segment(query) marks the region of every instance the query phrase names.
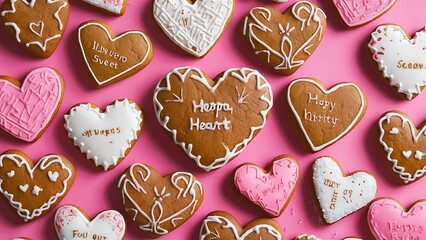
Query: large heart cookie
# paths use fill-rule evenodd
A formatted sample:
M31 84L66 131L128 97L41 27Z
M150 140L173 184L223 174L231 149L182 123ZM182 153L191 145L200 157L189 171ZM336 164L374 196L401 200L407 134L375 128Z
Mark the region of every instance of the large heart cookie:
M81 51L85 62L94 80L98 87L103 87L124 79L136 73L144 68L151 62L153 54L153 47L148 36L140 31L128 31L116 37L111 29L106 23L99 21L89 21L80 25L78 29L78 38Z
M426 129L425 122L418 130L406 114L398 111L386 112L379 121L380 134L379 143L383 146L386 153L386 158L392 169L398 176L400 180L406 184L413 182L423 177L426 172L426 138L425 133Z
M403 208L399 202L390 198L381 198L372 203L369 209L368 216L368 222L370 230L377 240L407 239L426 239L426 200L421 200L417 202L407 211Z
M226 212L222 211L215 211L210 213L209 213L205 220L203 221L199 239L202 240L218 239L235 240L250 240L254 239L271 240L280 240L284 239L284 237L280 226L277 222L272 219L256 219L250 222L243 228L240 225L236 219L230 214Z
M414 38L411 39L401 27L396 25L382 25L377 27L375 31L371 35L371 39L368 46L372 53L373 59L377 64L380 71L382 71L383 77L388 79L391 86L393 86L398 92L402 96L409 100L413 99L422 91L426 84L426 57L423 53L426 46L426 35L425 28L415 34Z
M163 177L153 168L149 166L141 164L134 164L128 168L119 180L118 187L121 192L125 209L129 216L139 227L143 231L150 236L158 237L167 234L180 226L188 220L197 210L200 206L203 200L203 189L201 184L193 174L186 172L176 172Z
M9 150L0 155L0 191L7 199L11 205L16 209L19 216L25 221L31 221L45 214L61 201L65 196L73 184L75 176L75 172L74 167L70 161L63 156L56 154L47 155L40 159L35 165L27 155L17 150Z
M143 125L143 115L138 105L134 102L127 99L117 100L112 104L106 107L104 112L100 110L97 106L91 103L82 103L73 107L65 117L65 122L64 126L68 133L68 137L73 140L75 146L80 148L81 152L86 154L88 159L92 159L97 166L101 166L105 171L113 168L119 164L127 155L130 151L138 138L141 132Z
M253 8L245 19L243 35L249 43L251 47L260 60L268 64L281 74L286 75L290 75L299 69L312 54L318 46L324 36L326 27L326 17L323 11L308 1L300 1L295 3L282 14L277 10L271 7L257 7Z
M85 213L78 207L71 205L64 205L57 210L54 219L54 224L59 240L120 240L124 239L126 228L126 224L124 218L119 212L112 210L107 210L100 213L92 220L90 221Z
M175 69L164 77L157 86L154 93L154 101L157 118L161 125L171 133L176 144L180 145L188 155L196 162L198 166L208 171L222 167L239 154L265 125L269 111L272 106L273 99L270 85L259 72L246 68L228 70L213 80L199 69L192 67L184 67Z
M127 4L127 0L82 0L82 1L87 3L108 13L115 15L122 15L125 13Z
M154 0L153 12L155 20L168 37L185 51L197 57L202 57L210 51L218 40L225 30L231 18L234 8L234 0Z
M313 166L313 181L316 194L321 209L323 214L323 218L326 223L330 224L334 223L365 206L374 199L377 189L377 184L375 179L372 175L362 171L354 172L347 176L343 174L340 166L337 161L330 157L321 157L316 160Z
M15 137L28 142L34 142L41 136L55 115L61 104L64 91L63 80L61 75L56 70L45 67L34 69L29 73L22 84L17 80L10 77L0 76L0 127Z
M251 201L260 207L271 216L276 217L282 213L290 201L296 188L299 178L299 166L297 162L292 156L283 155L274 159L269 172L268 172L254 164L250 163L243 165L237 169L234 175L234 182L238 190Z
M318 151L334 143L351 131L363 117L367 108L367 101L363 92L358 86L353 83L341 83L334 86L328 91L319 80L308 78L303 78L291 82L288 88L288 92L287 99L291 109L301 129L304 136L307 140L309 145L313 151Z
M369 1L361 0L331 0L340 15L346 26L350 28L360 26L368 23L379 17L388 11L396 2L396 0L367 0Z
M68 0L7 0L3 2L0 11L1 23L5 26L8 33L15 38L18 43L23 47L39 57L46 58L52 55L58 45L59 44L64 32L68 21L69 11L69 4Z

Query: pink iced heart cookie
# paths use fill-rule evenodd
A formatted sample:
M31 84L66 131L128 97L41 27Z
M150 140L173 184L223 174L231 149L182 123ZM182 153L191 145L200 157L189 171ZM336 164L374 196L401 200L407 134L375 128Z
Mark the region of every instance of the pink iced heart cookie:
M51 121L56 113L62 101L63 93L63 81L61 76L56 70L46 67L42 67L34 70L28 74L22 85L18 80L5 76L0 76L0 127L15 137L28 142L34 142L40 137Z
M269 173L263 169L254 164L249 163L243 165L236 170L234 177L234 182L241 194L260 207L268 214L274 217L281 215L291 199L298 182L299 176L299 166L297 162L292 156L283 155L274 159L271 167Z
M332 0L333 4L347 27L351 28L360 26L368 23L374 20L382 15L388 11L395 4L396 0L367 0L369 1L361 0Z
M81 0L107 13L120 16L124 14L126 10L127 0Z
M371 204L368 214L368 223L371 231L377 240L406 239L426 239L426 200L420 200L413 205L409 211L405 210L398 201L390 198L384 198L377 200Z

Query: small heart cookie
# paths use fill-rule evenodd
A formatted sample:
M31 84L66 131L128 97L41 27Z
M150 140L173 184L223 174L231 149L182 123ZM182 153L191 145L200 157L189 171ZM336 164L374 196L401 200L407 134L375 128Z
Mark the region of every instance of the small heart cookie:
M166 35L177 45L187 52L197 57L202 57L210 51L219 39L227 27L233 12L235 3L234 0L154 0L153 7L154 18Z
M128 31L116 37L109 25L101 21L89 21L81 24L78 29L78 38L81 51L85 62L95 82L97 87L103 87L132 76L147 66L151 62L153 55L153 46L148 36L140 31Z
M193 67L183 67L175 69L166 75L158 84L154 93L154 103L158 121L168 131L172 133L175 143L182 147L189 157L195 161L197 165L207 171L213 170L223 166L242 152L247 145L265 125L268 115L273 103L271 87L266 80L258 71L246 68L228 70L218 76L213 80L206 74L197 68Z
M367 1L363 0L332 0L333 5L341 17L346 26L350 28L358 27L366 24L374 20L382 15L388 11L396 2L396 0L371 0Z
M363 92L358 86L353 83L341 83L334 86L328 91L321 81L311 78L303 78L292 81L289 85L287 99L291 109L309 145L313 151L318 151L334 143L351 131L363 117L367 108L367 101Z
M138 139L143 127L143 116L142 112L137 104L131 100L127 99L117 100L112 104L107 106L105 111L100 110L95 104L89 103L83 103L75 105L64 118L65 122L64 126L68 133L68 137L73 140L74 145L80 148L81 152L86 154L87 158L93 160L96 166L100 166L106 171L111 169L118 165L128 154Z
M370 230L377 240L404 239L426 239L426 200L422 200L418 201L407 211L403 208L399 202L390 198L381 198L372 203L369 209L368 216L368 222Z
M408 100L412 100L422 91L426 84L426 57L423 53L426 46L426 35L425 28L417 32L412 39L400 26L389 24L387 25L379 25L371 35L371 39L368 46L372 54L373 60L376 61L379 69L382 73L384 78L388 79L391 86L398 91L400 95Z
M0 76L0 106L8 106L0 108L0 127L15 137L28 142L34 142L42 135L55 115L61 104L64 92L64 86L62 77L59 72L53 69L45 67L41 67L30 72L25 79L23 83L13 78L5 76Z
M82 1L91 5L107 13L120 16L125 14L127 4L127 0L82 0Z
M320 240L322 239L318 238L315 236L313 235L303 234L298 236L294 239L297 240Z
M74 167L70 161L62 155L54 154L47 155L41 158L35 165L27 155L17 150L9 150L0 155L0 191L6 198L12 207L16 209L18 214L25 222L34 220L39 217L45 214L57 205L65 196L73 184L75 177L75 172ZM52 173L57 173L57 177L52 178Z
M118 187L121 193L125 210L130 218L148 235L152 237L160 237L174 230L183 224L195 213L202 203L204 195L202 186L195 176L187 172L178 172L172 173L164 177L152 167L142 164L132 164L124 173L119 180Z
M256 219L250 222L243 228L240 225L236 219L230 213L222 211L215 211L210 213L209 213L205 220L203 221L202 226L200 233L200 240L218 239L235 240L249 240L253 239L276 240L280 240L284 239L283 233L281 228L279 224L272 219L265 218L261 219Z
M269 172L252 163L248 163L241 166L235 171L234 178L234 183L241 194L260 207L268 214L274 217L280 216L290 201L298 183L300 172L298 163L293 157L286 155L276 157L273 161Z
M283 14L277 10L271 7L257 7L253 8L245 19L244 26L243 35L260 60L268 64L281 74L286 75L290 75L299 69L312 54L318 46L324 36L326 27L326 17L324 12L313 4L307 1L299 1L290 6Z
M39 57L46 58L52 55L59 44L65 30L68 21L69 11L69 0L5 0L0 9L0 18L1 22L5 27L7 32L16 39L16 40L21 46Z
M408 116L402 112L396 111L392 111L384 114L379 121L380 134L379 141L386 153L386 160L390 165L394 173L396 173L400 181L406 184L411 183L423 177L426 172L426 139L425 135L426 127L424 122L418 130Z
M92 240L123 240L126 230L126 224L124 218L119 212L112 210L107 210L100 213L92 220L90 221L86 214L78 207L71 205L64 205L57 210L54 219L54 226L59 239L60 240L79 240L83 239Z
M334 223L365 206L374 199L377 189L377 184L373 175L363 171L354 172L347 176L342 173L342 169L337 161L330 157L320 157L315 162L313 166L313 181L316 194L323 216L324 221L329 224Z

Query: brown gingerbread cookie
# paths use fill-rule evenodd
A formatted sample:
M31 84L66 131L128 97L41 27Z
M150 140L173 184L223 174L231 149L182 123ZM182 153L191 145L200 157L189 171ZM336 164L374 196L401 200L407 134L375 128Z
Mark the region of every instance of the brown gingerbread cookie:
M297 240L320 240L322 239L318 238L314 235L303 234L298 236L294 239Z

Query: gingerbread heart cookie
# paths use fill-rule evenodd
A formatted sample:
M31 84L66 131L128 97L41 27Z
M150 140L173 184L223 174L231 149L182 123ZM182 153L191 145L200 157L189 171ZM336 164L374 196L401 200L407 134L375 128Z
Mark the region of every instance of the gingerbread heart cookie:
M215 211L210 213L209 213L205 220L203 221L202 226L200 233L200 240L218 239L237 240L248 240L252 239L273 240L279 240L284 239L283 233L281 228L279 224L272 219L256 219L250 222L243 228L242 228L238 222L230 213L222 211Z
M426 46L426 35L425 28L417 32L412 39L400 26L389 24L387 25L379 25L371 35L371 39L368 46L372 54L373 60L376 61L379 69L382 73L384 78L388 79L390 84L400 95L408 100L412 100L422 91L426 84L426 57L423 53Z
M0 107L0 123L0 127L15 137L28 142L34 142L42 135L55 115L61 104L64 91L64 86L62 77L56 70L46 67L42 67L34 70L29 73L22 84L18 80L5 76L0 76Z
M127 0L82 0L82 1L91 5L107 13L120 16L125 14L127 4Z
M298 183L300 172L299 166L297 162L293 157L286 155L282 155L274 159L269 172L252 163L247 163L241 166L235 171L234 178L234 183L241 194L260 207L268 214L274 217L281 215L291 199Z
M291 109L309 145L313 151L318 151L334 143L351 131L363 117L367 108L367 101L363 92L358 86L353 83L341 83L334 86L329 90L318 80L311 78L303 78L292 81L289 85L287 99Z
M186 222L197 210L200 206L203 200L203 189L201 184L193 174L186 172L178 172L172 173L164 177L153 168L147 165L141 164L134 164L126 170L119 180L118 187L121 192L125 209L131 219L148 235L154 237L162 236L176 229Z
M153 55L153 46L148 36L140 31L128 31L116 37L109 25L104 22L98 21L88 21L80 25L78 29L78 38L81 51L85 62L95 82L97 87L103 87L132 76L147 66L151 62Z
M119 212L112 210L107 210L100 213L91 221L84 212L78 207L71 205L64 205L57 210L54 219L54 224L59 240L123 240L126 230L126 224L124 218Z
M423 177L426 172L426 137L425 135L426 127L424 122L418 130L407 115L398 111L392 111L384 114L379 121L380 134L379 141L386 153L386 160L390 165L394 173L396 173L400 181L406 184L411 183Z
M323 11L308 1L299 1L290 6L283 14L277 10L271 7L257 7L253 8L245 19L244 26L243 35L260 60L268 64L281 74L286 75L290 75L299 69L312 54L318 46L324 36L326 27L326 17Z
M203 0L176 0L172 1L168 0L154 0L153 7L154 18L166 35L177 45L187 52L197 57L202 57L208 53L219 39L225 30L231 18L235 5L234 0L211 0L207 1Z
M332 0L333 5L341 17L346 26L350 28L357 27L364 25L374 20L382 15L388 11L396 2L396 0L371 0L367 1L361 0Z
M377 240L404 239L426 239L426 200L421 200L417 202L407 211L403 208L399 202L390 198L381 198L372 203L369 209L368 216L368 223L372 233Z
M195 161L197 165L207 171L213 170L223 166L242 152L248 144L264 126L273 103L272 91L270 85L260 73L255 70L245 68L228 70L217 77L214 81L202 71L194 67L181 67L173 70L162 79L157 86L154 93L154 103L158 121L168 131L172 133L175 143L182 147L189 157Z
M5 0L0 9L0 18L1 22L5 27L7 32L16 39L16 40L21 46L39 57L46 58L52 55L56 48L58 46L63 35L68 21L69 11L69 4L68 0Z
M101 111L97 106L91 103L82 103L74 106L64 118L65 122L64 126L68 133L68 137L73 140L74 145L80 148L81 152L86 154L87 158L93 160L96 166L100 166L106 171L111 169L118 165L128 154L138 139L143 127L143 116L142 112L137 104L131 100L127 99L117 100L112 104L106 107L106 111Z
M298 236L294 239L297 240L320 240L322 239L318 238L314 235L303 234Z
M62 155L54 154L47 155L41 158L35 165L27 155L17 150L9 150L0 155L0 191L6 198L12 207L16 209L18 214L25 222L33 220L45 214L61 201L65 196L73 184L75 176L75 172L74 167L70 161Z
M323 216L324 221L329 224L334 223L365 206L371 201L373 200L377 191L377 184L373 175L363 171L354 172L349 175L345 175L337 161L330 157L320 157L315 162L313 166L313 182L316 194Z

